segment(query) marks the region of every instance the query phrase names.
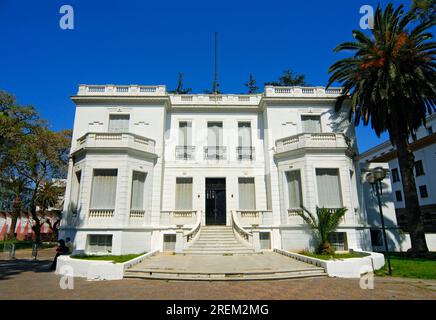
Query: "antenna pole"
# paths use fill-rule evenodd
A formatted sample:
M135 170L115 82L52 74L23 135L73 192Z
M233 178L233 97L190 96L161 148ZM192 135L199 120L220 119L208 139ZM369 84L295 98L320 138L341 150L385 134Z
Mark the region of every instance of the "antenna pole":
M214 94L218 94L218 71L217 54L217 32L215 32L215 68L214 77L213 90Z

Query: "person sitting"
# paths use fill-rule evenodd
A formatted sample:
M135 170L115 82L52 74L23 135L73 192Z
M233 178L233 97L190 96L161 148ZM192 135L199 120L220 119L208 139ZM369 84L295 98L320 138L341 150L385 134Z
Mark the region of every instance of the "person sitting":
M66 239L66 246L67 246L69 251L68 254L72 254L74 250L74 245L70 238L68 236Z
M58 256L63 255L68 254L69 250L67 246L66 247L65 242L62 238L58 241L58 245L56 249L56 254L54 258L53 262L51 266L51 270L56 270Z

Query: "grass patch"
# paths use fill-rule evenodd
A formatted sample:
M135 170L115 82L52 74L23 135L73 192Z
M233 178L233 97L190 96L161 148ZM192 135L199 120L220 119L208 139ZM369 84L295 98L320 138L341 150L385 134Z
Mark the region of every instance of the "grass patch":
M413 258L409 257L405 254L400 253L391 254L391 260L392 276L397 277L413 278L430 279L436 279L436 253L432 253L428 258ZM388 276L388 272L387 259L385 265L382 269L375 271L376 276Z
M323 255L304 251L298 253L306 256L323 260L343 259L354 258L359 258L371 255L367 253L356 252L340 253L336 253L332 255Z
M137 254L117 255L83 255L71 256L71 258L78 259L86 260L103 261L111 261L114 263L123 263L140 256L144 254L145 253L139 253L141 254Z
M15 250L30 249L32 249L32 247L34 243L33 241L29 241L11 240L4 240L0 241L0 251L3 251L6 244L15 244ZM57 243L41 243L39 247L39 249L51 248L56 247Z

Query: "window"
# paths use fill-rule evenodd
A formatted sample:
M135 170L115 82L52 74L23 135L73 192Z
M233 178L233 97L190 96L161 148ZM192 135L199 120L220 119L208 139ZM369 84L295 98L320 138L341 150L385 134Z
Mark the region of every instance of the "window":
M192 178L176 178L176 200L175 209L178 210L192 210Z
M163 250L164 252L173 251L171 252L175 251L176 239L176 235L174 234L164 234L163 239L163 244L164 242L163 248Z
M116 114L118 115L110 115L109 120L109 132L114 133L120 133L129 132L129 123L130 115L121 115Z
M400 191L396 191L395 193L396 197L396 201L399 202L403 201L402 196L402 192Z
M117 182L117 169L95 169L93 177L91 197L91 209L115 209L116 190Z
M415 172L416 176L420 176L425 175L422 160L419 160L415 162Z
M223 126L222 122L208 122L207 127L208 125L208 146L222 146L223 138Z
M208 125L208 143L207 150L205 156L206 159L224 159L224 154L225 148L221 145L223 145L223 126L222 122L208 122L207 127Z
M428 194L426 185L421 185L423 186L419 186L419 189L421 198L428 198Z
M302 115L301 118L302 124L302 128L304 133L320 133L321 131L321 125L320 116L312 115Z
M289 202L288 209L296 209L300 208L303 204L302 198L301 177L299 169L294 171L290 171L286 172L287 185L288 191L288 200Z
M88 242L87 251L90 253L97 253L104 254L111 253L112 251L112 235L94 235L90 234L92 235L88 235Z
M183 147L190 146L192 143L192 126L191 122L184 121L180 121L179 124L179 146L185 146Z
M238 156L238 160L252 160L253 156L252 151L253 151L252 146L251 127L251 123L249 122L238 122L238 145L237 150Z
M335 251L344 251L348 250L346 232L334 232L329 234L329 241L332 245L333 246Z
M81 178L81 171L73 172L72 181L71 197L70 204L70 208L73 215L77 214L77 212L79 204L80 188Z
M391 174L392 172L392 180L394 183L400 181L398 169L397 168L393 168L395 169L392 169Z
M378 247L383 245L382 238L382 234L381 230L371 229L373 230L370 230L371 241L373 246Z
M144 208L144 188L146 176L146 173L141 172L133 171L132 180L131 204L131 209L136 210L143 210Z
M318 206L328 208L338 208L342 207L342 203L341 190L339 176L339 169L316 169L316 173L318 193Z
M267 250L271 249L271 233L269 232L259 232L260 244L260 249L263 250Z
M242 210L253 210L256 208L255 199L255 183L254 178L240 178L238 179L239 185L239 209Z

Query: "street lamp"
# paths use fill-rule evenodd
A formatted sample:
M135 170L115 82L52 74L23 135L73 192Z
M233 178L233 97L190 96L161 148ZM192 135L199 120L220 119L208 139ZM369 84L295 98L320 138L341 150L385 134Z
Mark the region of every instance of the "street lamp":
M385 225L380 196L382 193L382 186L381 182L386 176L387 169L386 171L383 167L378 167L371 170L366 176L366 181L372 185L373 190L375 190L377 196L380 213L383 233L385 246L386 256L387 254L388 267L389 275L392 275L391 265L387 239Z

